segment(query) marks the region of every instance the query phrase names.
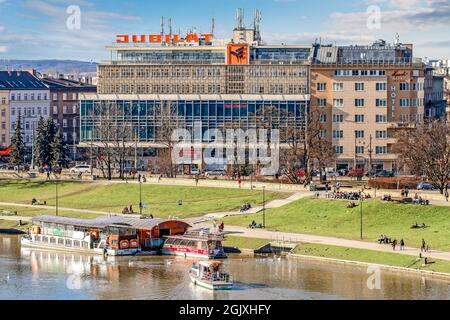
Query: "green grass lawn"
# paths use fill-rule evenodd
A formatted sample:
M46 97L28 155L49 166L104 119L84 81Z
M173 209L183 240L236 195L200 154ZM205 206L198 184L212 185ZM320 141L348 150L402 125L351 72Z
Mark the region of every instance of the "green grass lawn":
M271 242L271 240L255 238L250 238L235 236L227 236L223 242L222 244L225 246L230 247L234 247L240 249L253 249L251 250L257 249L270 242Z
M21 216L30 217L44 215L55 215L57 211L53 210L40 208L39 206L35 206L28 208L20 207L4 206L0 205L0 219L3 212L12 213L17 212L16 216ZM67 211L63 211L59 210L57 215L61 216L73 218L89 219L93 219L98 217L102 215L100 215L87 213Z
M3 220L0 218L0 229L6 229L6 230L10 229L14 229L23 231L27 231L31 226L31 223L27 222L23 222L21 227L20 225L19 227L19 222L15 221Z
M207 213L237 210L243 203L248 202L254 206L262 203L262 191L234 189L179 186L156 185L144 184L142 188L142 195L143 203L148 203L148 208L143 210L143 214L152 214L156 217L176 216L180 218L199 216ZM138 211L139 205L139 184L104 184L65 182L59 184L59 206L63 207L94 210L115 213L120 213L125 206L133 205L134 211ZM41 201L47 201L47 205L55 205L55 186L54 182L36 181L20 181L2 180L0 184L0 202L24 203L29 204L33 197ZM266 192L266 201L288 197L289 193ZM179 200L183 200L183 206L178 205Z
M295 248L294 253L307 256L323 257L350 261L354 261L377 264L417 269L440 272L450 273L450 261L434 260L430 260L430 264L426 266L422 266L422 262L416 262L416 258L409 256L393 253L379 252L370 250L349 248L325 245L317 244L301 244Z
M374 200L363 202L363 230L364 240L374 242L382 234L386 234L390 237L399 240L403 238L407 246L414 247L420 247L422 237L428 242L431 249L450 251L450 207L424 206L419 206L407 204L399 204ZM360 234L360 206L350 209L346 208L347 202L334 200L320 200L308 198L297 201L283 207L266 211L266 226L267 230L330 236L342 238L359 240ZM225 225L247 226L253 219L258 223L262 223L262 213L252 215L236 216L224 219ZM425 223L430 228L422 229L409 229L416 222L420 224Z

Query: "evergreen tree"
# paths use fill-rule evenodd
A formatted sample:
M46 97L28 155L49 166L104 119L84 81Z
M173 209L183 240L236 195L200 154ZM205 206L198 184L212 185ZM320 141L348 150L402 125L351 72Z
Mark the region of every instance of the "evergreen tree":
M47 146L46 145L45 141L46 141L45 137L46 133L46 124L43 118L41 116L40 118L36 129L33 146L34 157L36 164L40 167L44 166L45 164L45 150Z
M43 158L45 165L52 165L53 161L53 152L52 150L53 144L55 140L57 128L52 118L48 118L45 127L45 146L46 146L44 150Z
M24 163L25 149L25 145L23 139L22 131L21 118L20 114L19 114L15 123L14 128L14 134L12 140L12 147L11 151L10 160L11 165L16 166L17 168Z
M67 148L63 140L63 138L60 129L58 129L51 147L52 157L52 166L55 167L60 167L60 168L64 167L68 164L67 157Z

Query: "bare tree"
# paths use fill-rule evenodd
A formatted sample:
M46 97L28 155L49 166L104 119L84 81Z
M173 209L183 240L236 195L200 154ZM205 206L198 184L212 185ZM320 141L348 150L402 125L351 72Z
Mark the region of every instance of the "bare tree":
M166 173L170 177L176 177L176 165L173 163L172 154L173 149L176 142L172 140L172 135L175 130L184 126L184 122L178 113L177 104L171 101L162 101L156 105L154 111L158 119L155 135L156 141L164 146L164 150L160 150L158 165L162 171Z
M418 124L414 130L407 130L400 131L397 135L398 141L393 151L399 155L399 164L406 172L410 172L420 177L424 177L431 182L440 190L441 194L448 192L448 188L450 173L450 123L438 120Z

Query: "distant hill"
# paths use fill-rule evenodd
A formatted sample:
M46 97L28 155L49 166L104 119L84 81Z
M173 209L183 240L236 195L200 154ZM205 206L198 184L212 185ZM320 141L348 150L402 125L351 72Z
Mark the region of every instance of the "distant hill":
M97 63L93 62L94 63L89 62L72 60L0 60L0 70L6 70L8 69L13 70L34 69L41 73L52 73L50 74L63 73L65 74L70 73L95 73L96 69Z

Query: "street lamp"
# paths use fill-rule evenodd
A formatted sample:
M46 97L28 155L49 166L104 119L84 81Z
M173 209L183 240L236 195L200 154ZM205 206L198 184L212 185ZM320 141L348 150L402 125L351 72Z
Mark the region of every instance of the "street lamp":
M140 201L139 205L140 211L140 215L142 215L142 211L143 207L142 202L142 183L143 182L139 181L140 197Z
M58 216L58 178L56 178L55 181L56 197L56 216Z
M265 186L261 187L263 188L263 228L267 227L266 226L265 221Z
M363 237L363 200L362 195L361 193L360 202L360 238L362 241Z

